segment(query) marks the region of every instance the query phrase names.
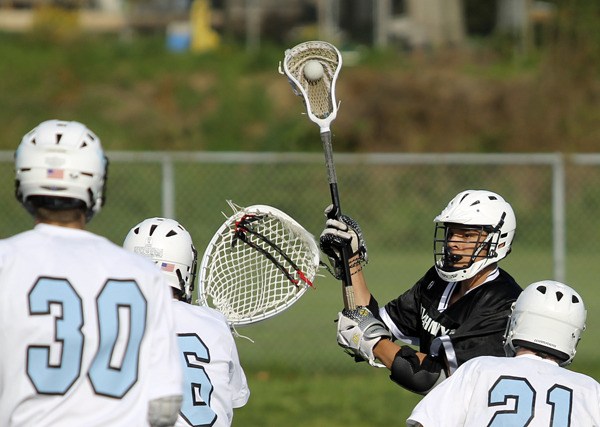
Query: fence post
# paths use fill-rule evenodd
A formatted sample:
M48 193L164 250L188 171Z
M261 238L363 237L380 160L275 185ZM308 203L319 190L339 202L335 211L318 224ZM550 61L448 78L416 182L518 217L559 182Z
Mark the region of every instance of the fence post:
M165 153L162 157L162 215L166 218L176 219L175 214L175 184L174 175L173 160L170 155Z
M564 282L566 277L566 236L565 211L566 207L565 194L565 175L564 156L558 152L553 163L552 196L553 232L553 247L554 269L554 279L560 282Z

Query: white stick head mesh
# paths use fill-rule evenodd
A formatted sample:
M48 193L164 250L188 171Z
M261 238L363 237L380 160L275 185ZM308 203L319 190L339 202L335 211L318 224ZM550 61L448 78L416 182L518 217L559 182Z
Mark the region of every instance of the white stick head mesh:
M302 96L310 119L318 125L323 130L329 130L330 123L336 118L338 106L335 96L335 84L342 65L342 57L337 48L331 44L323 41L307 41L285 51L285 56L282 70L280 65L280 73L287 76L294 92L298 96ZM310 61L318 61L323 69L323 76L317 80L312 81L307 79L304 73L304 67Z
M205 252L200 265L198 299L199 304L213 307L223 313L232 326L255 323L280 313L296 302L313 283L319 267L319 249L314 237L293 219L283 212L270 206L258 205L243 208L228 202L235 212L225 222L214 235Z

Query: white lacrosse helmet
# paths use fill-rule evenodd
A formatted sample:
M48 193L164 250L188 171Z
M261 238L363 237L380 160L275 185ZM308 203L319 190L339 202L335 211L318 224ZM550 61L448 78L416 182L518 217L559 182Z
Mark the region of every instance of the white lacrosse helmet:
M559 366L565 366L571 363L576 353L576 347L585 328L586 310L581 296L570 287L562 283L550 280L544 280L529 285L520 295L513 305L504 339L504 348L507 356L515 356L517 347L525 347L552 355L560 360Z
M108 161L103 151L100 139L82 123L71 121L49 120L40 124L24 136L15 154L16 186L15 193L17 198L32 215L36 206L43 206L55 210L59 210L85 206L88 221L101 209L105 200L104 188L107 175Z
M485 267L502 259L510 253L516 227L516 219L512 207L499 195L490 191L482 190L468 190L460 193L451 200L447 206L434 220L436 224L434 240L434 255L435 267L440 278L448 282L460 281L473 277ZM474 248L470 261L466 267L454 268L454 259L449 247L449 230L462 228L487 233L487 237Z
M155 217L146 219L131 229L125 239L123 247L130 251L152 259L165 275L170 286L178 291L180 299L189 303L191 300L196 276L197 252L193 244L192 238L187 230L175 220L165 218Z

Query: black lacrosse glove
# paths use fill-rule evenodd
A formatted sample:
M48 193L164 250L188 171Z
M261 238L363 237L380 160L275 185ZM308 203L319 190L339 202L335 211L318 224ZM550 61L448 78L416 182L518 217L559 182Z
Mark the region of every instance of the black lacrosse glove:
M338 220L334 218L333 205L329 205L325 210L325 214L328 219L325 224L325 228L319 237L321 251L328 257L332 268L328 270L335 278L339 280L343 278L344 267L342 261L342 249L346 247L352 261L351 268L364 265L368 262L367 248L360 227L356 221L350 217L345 215L341 215Z

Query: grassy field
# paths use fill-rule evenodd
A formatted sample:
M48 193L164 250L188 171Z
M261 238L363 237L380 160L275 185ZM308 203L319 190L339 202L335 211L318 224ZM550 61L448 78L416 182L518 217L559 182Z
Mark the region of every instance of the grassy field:
M309 427L328 427L403 426L406 416L421 397L400 388L390 381L382 369L381 372L368 372L369 375L354 373L330 375L296 375L292 374L272 376L260 374L250 378L252 393L248 405L235 411L234 426L254 426L275 427L286 426Z

